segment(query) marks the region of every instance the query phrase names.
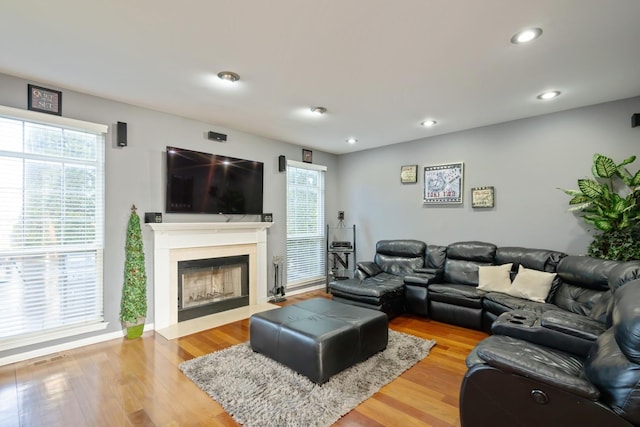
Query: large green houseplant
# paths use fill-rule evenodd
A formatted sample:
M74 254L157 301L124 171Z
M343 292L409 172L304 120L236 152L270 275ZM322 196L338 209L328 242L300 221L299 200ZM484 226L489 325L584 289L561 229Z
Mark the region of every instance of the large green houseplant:
M120 315L120 319L126 331L127 338L132 339L140 337L143 332L147 308L146 285L147 283L145 265L145 261L139 216L137 214L135 205L133 204L128 224L125 248L126 259L125 262L124 281Z
M600 258L618 260L640 259L640 207L638 203L640 199L640 170L633 175L625 167L636 160L636 156L632 156L617 164L610 158L597 153L593 157L592 173L595 179L586 178L578 179L578 190L561 189L567 194L571 196L569 211L581 211L583 220L587 223L595 226L598 231L588 249L589 255Z

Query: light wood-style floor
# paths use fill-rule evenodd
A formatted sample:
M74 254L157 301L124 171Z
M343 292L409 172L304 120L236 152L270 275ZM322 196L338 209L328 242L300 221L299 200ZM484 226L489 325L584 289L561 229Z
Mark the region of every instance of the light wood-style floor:
M11 365L0 367L0 426L236 426L235 421L216 403L184 376L176 366L183 361L246 341L249 337L249 320L245 320L170 341L151 331L138 340L114 340ZM438 341L429 356L396 379L338 421L336 426L459 426L458 400L461 381L466 370L464 359L476 343L484 338L486 334L433 321L415 316L404 315L390 321L391 329ZM282 306L313 297L330 297L323 291L316 291L289 298Z

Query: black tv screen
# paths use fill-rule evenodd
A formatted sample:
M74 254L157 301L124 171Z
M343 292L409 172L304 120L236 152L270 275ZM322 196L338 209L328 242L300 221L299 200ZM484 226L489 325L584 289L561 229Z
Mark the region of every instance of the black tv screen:
M246 160L194 151L173 147L167 147L167 177L166 212L171 213L253 214L261 214L263 210L263 163L255 161Z

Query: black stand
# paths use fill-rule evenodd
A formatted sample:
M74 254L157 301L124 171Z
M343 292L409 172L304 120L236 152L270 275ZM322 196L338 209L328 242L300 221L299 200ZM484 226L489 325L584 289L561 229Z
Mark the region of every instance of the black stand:
M274 280L274 286L270 292L274 297L268 302L276 303L286 301L286 298L284 298L285 293L285 289L282 283L282 279L280 271L280 266L282 261L282 257L278 256L274 256L273 262Z

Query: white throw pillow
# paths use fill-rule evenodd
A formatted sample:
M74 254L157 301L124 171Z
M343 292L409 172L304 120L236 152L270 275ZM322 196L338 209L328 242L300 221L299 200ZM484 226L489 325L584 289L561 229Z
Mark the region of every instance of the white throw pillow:
M495 292L506 293L511 285L510 272L512 268L512 263L495 266L480 266L478 269L478 289L479 289L489 292Z
M506 293L513 296L530 300L532 301L544 303L551 289L552 283L557 273L551 273L525 268L520 264L519 270L511 286Z

